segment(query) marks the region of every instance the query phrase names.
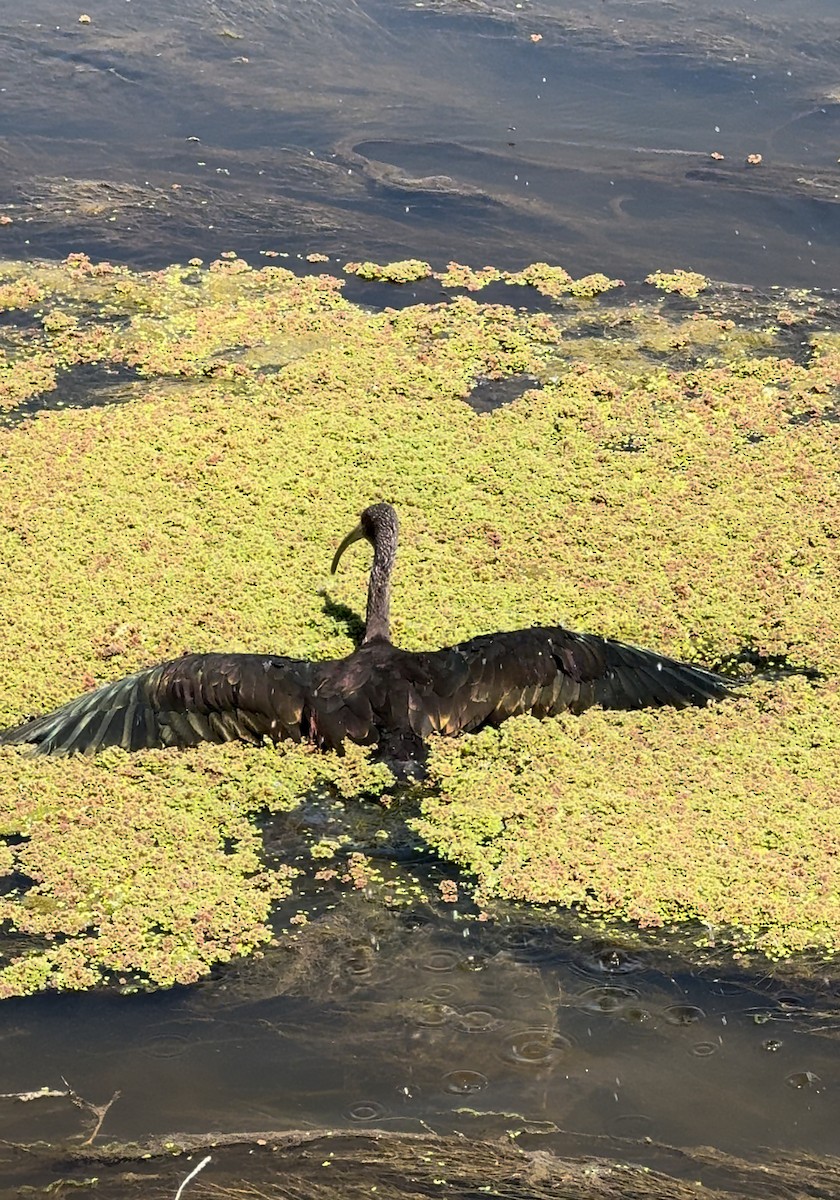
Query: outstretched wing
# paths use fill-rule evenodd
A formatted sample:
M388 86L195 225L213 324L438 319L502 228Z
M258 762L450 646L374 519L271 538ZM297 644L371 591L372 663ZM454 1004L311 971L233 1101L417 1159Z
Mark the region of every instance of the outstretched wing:
M731 696L737 681L638 647L595 635L574 633L562 627L538 627L482 636L434 653L413 655L417 669L410 720L412 729L423 738L432 732L450 734L498 724L509 717L527 712L542 717L566 711L577 713L596 704L609 709L631 709L669 705L681 708Z
M222 742L238 739L259 744L264 738L300 740L304 734L306 699L311 689L312 664L304 661L252 654L194 654L148 668L80 696L52 712L0 734L0 745L29 743L37 754L63 755L75 752L92 754L112 745L131 751L147 748L188 747L203 741Z

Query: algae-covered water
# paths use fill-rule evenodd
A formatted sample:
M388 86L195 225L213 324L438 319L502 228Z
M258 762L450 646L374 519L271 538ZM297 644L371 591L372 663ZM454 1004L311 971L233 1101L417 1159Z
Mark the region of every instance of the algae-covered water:
M325 756L305 747L218 747L61 761L0 754L0 1130L4 1196L29 1188L167 1197L209 1155L188 1190L209 1195L454 1194L684 1197L699 1184L728 1196L836 1195L840 896L838 617L840 310L836 295L833 12L821 3L659 14L640 4L192 4L28 7L10 18L0 223L0 724L6 726L161 658L216 648L317 658L346 655L358 637L368 561L361 549L329 577L333 549L372 499L394 502L403 526L393 603L395 641L428 649L491 630L562 621L747 678L741 695L707 710L588 714L540 723L529 718L431 746L427 779L405 787L364 750Z
M379 1127L387 1134L528 1136L561 1157L603 1152L673 1178L672 1146L712 1145L746 1165L758 1145L825 1156L835 1151L837 858L836 340L832 300L804 292L745 293L685 272L652 272L642 285L535 264L518 273L368 262L305 276L235 257L143 275L76 255L64 264L6 264L2 281L5 426L1 429L5 723L165 656L221 646L320 657L347 653L357 632L367 564L360 554L327 586L326 566L351 514L379 495L398 504L404 529L394 599L395 637L406 646L438 645L482 630L558 619L747 674L743 696L706 710L587 715L544 723L521 717L498 730L432 745L428 779L405 789L360 748L342 758L287 744L46 761L3 750L4 943L0 971L10 1043L4 1087L9 1141L88 1142L60 1168L74 1176L116 1138L118 1160L254 1134L266 1145L284 1129ZM444 298L370 309L343 298L345 278L377 295L435 286ZM65 995L107 987L102 1000ZM145 1000L131 993L187 985Z

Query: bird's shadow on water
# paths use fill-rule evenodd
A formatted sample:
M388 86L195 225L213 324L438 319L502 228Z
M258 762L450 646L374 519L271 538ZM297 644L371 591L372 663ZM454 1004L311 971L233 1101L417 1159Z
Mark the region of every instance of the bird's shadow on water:
M793 663L785 654L768 655L759 653L751 644L745 644L740 650L719 660L712 669L732 678L735 685L749 683L754 679L775 682L794 676L801 676L812 682L824 679L826 675L818 669L807 665ZM744 667L750 668L752 673L747 675L744 671Z
M346 632L357 648L361 645L365 634L365 623L359 614L344 604L332 600L326 593L324 597L323 608L325 615L334 621L336 625L344 626Z

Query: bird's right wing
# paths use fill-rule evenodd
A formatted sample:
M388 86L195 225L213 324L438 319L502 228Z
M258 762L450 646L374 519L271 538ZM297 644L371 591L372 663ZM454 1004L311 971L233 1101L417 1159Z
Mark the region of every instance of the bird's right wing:
M52 755L79 753L92 754L112 745L131 751L148 748L189 747L204 741L219 742L242 740L260 744L264 738L301 740L307 695L311 688L312 665L306 661L252 654L194 654L156 665L86 693L53 711L0 734L0 745L30 743L34 753Z
M594 705L618 710L669 705L681 708L731 696L737 682L707 670L629 644L595 635L575 633L562 627L536 627L482 636L440 651L412 656L417 665L410 718L413 729L423 738L433 732L449 734L501 723L506 718L527 712L542 717L566 711L577 713Z

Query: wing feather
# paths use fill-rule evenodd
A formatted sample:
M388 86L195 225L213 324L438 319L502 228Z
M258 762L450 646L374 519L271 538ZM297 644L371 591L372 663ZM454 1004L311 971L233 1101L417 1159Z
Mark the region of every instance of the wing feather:
M145 669L76 698L52 712L0 734L0 745L29 743L37 754L95 753L108 746L119 746L130 751L146 748L193 746L204 740L219 742L240 739L258 743L263 737L300 739L302 715L307 695L312 686L313 667L310 663L293 659L246 654L191 655Z
M413 656L423 668L414 685L419 693L414 705L430 715L431 728L442 733L470 731L527 711L543 717L566 711L579 712L594 705L617 710L643 707L700 705L735 694L736 681L633 645L595 635L574 633L562 627L536 627L480 637L447 649Z

